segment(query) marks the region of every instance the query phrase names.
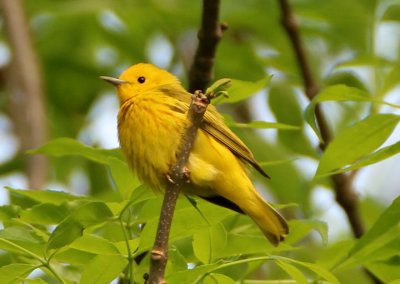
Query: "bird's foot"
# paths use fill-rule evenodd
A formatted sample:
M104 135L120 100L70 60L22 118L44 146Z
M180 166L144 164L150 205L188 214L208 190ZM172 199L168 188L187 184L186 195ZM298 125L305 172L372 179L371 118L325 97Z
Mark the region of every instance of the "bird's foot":
M169 173L166 173L165 176L168 181L173 184L175 184L175 182L171 177Z
M185 166L183 170L184 180L186 183L190 183L190 170Z

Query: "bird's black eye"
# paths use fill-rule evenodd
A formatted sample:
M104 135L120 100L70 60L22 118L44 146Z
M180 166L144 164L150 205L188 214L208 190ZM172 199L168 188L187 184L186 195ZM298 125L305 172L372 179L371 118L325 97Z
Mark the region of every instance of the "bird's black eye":
M142 84L143 83L144 83L146 79L144 79L146 78L142 76L138 78L138 82Z

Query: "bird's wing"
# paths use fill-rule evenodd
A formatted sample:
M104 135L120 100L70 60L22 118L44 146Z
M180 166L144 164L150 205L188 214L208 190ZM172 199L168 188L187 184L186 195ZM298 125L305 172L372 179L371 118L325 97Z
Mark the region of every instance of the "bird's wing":
M233 153L238 157L248 162L265 177L269 178L268 174L266 173L255 159L252 153L248 147L227 127L223 121L223 117L221 116L213 105L209 105L203 119L203 123L199 127L212 136L221 143L225 145ZM188 110L191 99L191 95L183 89L172 88L171 86L161 86L160 88L163 93L176 99L182 103L180 103L170 106L173 110L184 113Z

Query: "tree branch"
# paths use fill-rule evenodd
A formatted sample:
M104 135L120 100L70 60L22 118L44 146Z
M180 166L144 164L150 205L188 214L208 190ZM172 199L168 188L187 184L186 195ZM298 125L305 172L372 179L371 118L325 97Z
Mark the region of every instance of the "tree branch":
M296 55L304 83L306 96L311 100L320 92L320 88L317 83L312 73L309 62L301 40L298 24L292 12L288 0L279 0L282 14L282 23L291 41L294 51ZM356 238L360 238L365 232L365 228L360 215L358 207L358 198L352 187L352 179L351 175L346 175L342 173L334 175L331 177L336 195L336 200L345 212L350 224L353 234ZM321 133L321 135L325 143L320 145L321 150L324 151L329 143L332 139L329 128L327 124L326 119L319 106L317 106L315 114L317 123ZM366 269L367 273L375 283L380 283L382 282Z
M189 91L194 93L188 113L188 119L191 124L186 130L182 140L182 146L178 155L176 164L173 166L167 178L168 182L162 207L155 242L151 254L150 272L146 279L146 283L153 284L166 283L164 278L165 270L168 258L168 243L170 228L177 198L178 198L181 186L188 178L188 174L186 166L196 135L197 131L212 96L205 96L200 90L204 91L206 87L213 78L213 72L212 72L217 45L222 36L223 30L226 29L226 25L221 25L218 20L220 0L203 0L202 24L198 34L199 42L192 65L189 71Z
M195 54L193 62L189 71L189 92L193 92L196 90L202 90L204 91L207 85L213 78L213 68L217 45L223 35L223 31L227 29L227 25L219 23L219 14L220 0L203 0L202 22L201 27L198 33L199 44Z
M191 123L182 139L182 146L178 155L176 164L172 168L167 179L168 181L165 194L158 226L156 238L151 254L150 272L149 276L148 283L153 284L166 283L164 277L165 269L168 258L168 242L171 223L177 198L178 198L181 186L188 178L188 173L185 167L195 140L197 130L201 123L204 114L209 103L209 98L199 91L197 91L193 97L188 113L188 119Z
M298 25L291 11L291 8L287 0L279 0L282 12L282 22L289 36L298 60L305 87L305 95L311 100L321 91L315 79L312 74L311 70L300 36ZM357 198L351 186L351 179L348 179L346 175L342 174L337 174L332 177L332 179L336 193L336 198L338 202L344 210L350 222L354 236L358 238L364 233L364 228L358 212ZM331 140L330 131L323 114L319 108L316 112L316 118L322 137L326 144L321 145L321 149L325 150L326 146Z
M41 146L47 139L46 109L45 108L43 86L39 64L33 45L24 11L20 0L1 0L2 7L5 26L13 53L13 59L8 76L9 85L13 95L10 102L11 108L10 115L13 120L21 142L21 147L23 151ZM30 188L40 188L46 180L47 174L47 159L42 155L34 155L27 158L27 168L29 184Z

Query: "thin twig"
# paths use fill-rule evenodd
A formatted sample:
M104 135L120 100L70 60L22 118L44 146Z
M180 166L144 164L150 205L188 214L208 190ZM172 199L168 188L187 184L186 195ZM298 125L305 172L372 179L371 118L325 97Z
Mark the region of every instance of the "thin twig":
M282 23L286 30L290 39L298 61L305 87L305 95L311 100L321 91L312 73L309 62L301 40L298 24L292 12L288 0L279 0L282 13ZM334 175L331 177L336 194L336 200L345 212L350 224L353 234L356 238L360 238L365 232L365 228L361 218L358 206L358 198L353 188L352 181L354 176L341 173ZM329 143L332 139L329 128L324 115L319 107L317 107L315 115L323 139L325 143L320 145L321 150L324 151ZM375 283L380 283L382 282L367 270L366 271L367 273Z
M188 119L191 124L186 130L185 134L183 137L180 151L177 157L177 162L172 168L167 179L167 185L164 199L161 211L155 242L151 254L150 272L148 282L150 284L155 284L166 283L164 277L165 269L168 258L168 243L170 228L177 198L178 198L181 186L188 178L188 174L185 167L196 136L197 130L200 125L204 114L209 103L209 99L202 93L198 90L193 97L188 113Z
M207 85L213 78L213 70L217 44L223 35L223 31L227 29L227 25L219 23L219 14L220 0L203 0L202 22L201 27L198 33L199 44L195 54L193 62L189 71L189 91L193 92L196 90L200 90L204 91Z
M8 78L11 91L13 95L10 102L11 107L10 114L15 123L16 129L20 138L22 150L37 148L47 141L47 137L46 108L45 110L43 85L39 63L33 45L21 0L1 0L0 4L2 8L5 26L13 53L13 61L9 70ZM45 156L41 155L35 155L27 157L27 169L30 188L41 188L47 177L47 160Z

